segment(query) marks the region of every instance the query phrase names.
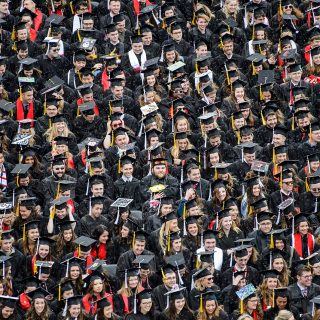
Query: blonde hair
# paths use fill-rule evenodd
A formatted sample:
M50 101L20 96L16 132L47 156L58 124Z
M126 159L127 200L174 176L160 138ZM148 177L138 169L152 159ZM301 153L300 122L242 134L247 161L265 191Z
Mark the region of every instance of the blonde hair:
M45 137L48 142L52 142L54 139L55 138L59 136L68 137L71 132L72 135L72 133L69 129L67 123L63 122L65 123L65 125L64 129L62 133L59 133L57 129L57 124L55 123L52 124L52 127L47 130L44 134Z
M238 1L234 0L226 0L221 10L222 10L222 11L226 16L226 18L229 18L230 17L230 13L229 15L227 8L227 5L231 3L229 2L235 1L237 5L235 12L235 16L237 16L240 10L239 7Z
M174 159L178 159L179 158L180 150L177 142L176 144L174 144L171 150L171 154ZM187 150L190 149L194 148L194 147L191 143L188 138L186 138L187 142Z
M277 320L287 320L294 316L293 313L288 310L280 310L276 318L274 319Z
M167 243L165 239L166 235L167 236L169 232L170 234L170 229L172 221L171 219L170 221L163 223L160 229L159 242L160 246L165 254L167 247Z

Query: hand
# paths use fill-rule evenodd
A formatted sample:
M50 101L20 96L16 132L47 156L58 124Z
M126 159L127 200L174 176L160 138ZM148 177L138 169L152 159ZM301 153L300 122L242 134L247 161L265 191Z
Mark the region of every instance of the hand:
M236 286L237 286L242 278L242 275L238 275L237 277L233 277L233 285Z
M191 199L194 194L194 190L192 189L187 189L185 196L185 198L188 202L189 199L190 201Z
M93 69L98 70L98 69L102 69L103 66L102 63L98 63L94 65L93 68Z
M180 165L181 164L181 160L179 159L174 159L174 164L176 165Z

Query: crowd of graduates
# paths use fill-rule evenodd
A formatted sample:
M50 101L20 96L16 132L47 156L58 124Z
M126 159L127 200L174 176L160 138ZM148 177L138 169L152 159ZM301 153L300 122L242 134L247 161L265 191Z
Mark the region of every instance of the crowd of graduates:
M320 320L320 0L249 0L154 0L0 0L0 320L299 320Z

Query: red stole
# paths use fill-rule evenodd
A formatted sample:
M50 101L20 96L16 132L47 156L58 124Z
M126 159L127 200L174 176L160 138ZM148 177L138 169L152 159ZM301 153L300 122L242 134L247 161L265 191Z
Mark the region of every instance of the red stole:
M71 158L69 158L67 159L68 163L68 168L70 168L74 169L75 168L73 159Z
M102 298L100 294L96 297L96 301L91 298L89 298L89 294L86 294L83 298L82 300L84 308L87 313L91 315L95 315L97 310L97 301L101 299ZM112 303L111 304L113 308L113 299L111 294L105 293L104 298L105 296L110 303Z
M37 31L36 31L32 28L30 28L29 33L29 37L32 42L34 42L36 39L37 35Z
M37 31L40 29L42 22L43 15L41 11L38 9L36 9L35 12L36 16L37 15L33 20L34 30Z
M101 83L103 87L104 92L105 91L109 89L110 87L109 75L108 74L105 68L104 71L102 73Z
M130 310L129 309L129 300L127 296L123 294L121 294L123 302L124 302L124 314L128 314Z
M56 14L60 16L63 16L63 11L60 7L60 9L57 9L56 7L55 12L53 12L51 6L49 7L51 8L48 8L49 15L47 16L51 16L51 14Z
M3 223L1 227L2 231L6 231L11 230L11 227Z
M92 256L90 254L86 259L86 268L90 266L93 262L94 261ZM73 256L76 257L78 257L78 250L75 251ZM88 270L87 273L90 274L93 272L90 270Z
M133 0L133 5L135 13L138 16L140 13L140 2L137 0ZM151 3L150 1L146 0L146 6L150 5Z
M300 233L296 233L295 235L294 233L294 246L296 250L300 257L302 257L303 256L302 251L302 237ZM314 242L313 237L309 232L307 235L307 242L309 250L309 254L310 256L313 252L314 246Z
M35 254L32 258L31 263L32 273L33 277L35 275L37 271L37 266L36 268L35 263L37 259L36 255Z
M215 219L211 220L211 221L208 226L209 231L210 230L213 230L215 223L216 223L216 219Z
M94 258L102 260L107 260L107 255L106 244L100 243L98 247L96 246L94 246L91 250L91 254Z
M34 119L34 106L33 102L30 103L28 109L27 115L25 118L24 114L24 110L22 102L19 97L16 102L16 111L17 115L16 116L16 120L33 119ZM33 122L32 124L32 128L34 126Z
M257 312L255 309L253 312L253 318L254 320L258 320L258 317Z
M311 46L310 44L306 46L304 52L304 58L307 63L311 62L310 61L310 52Z
M86 167L86 157L87 157L86 153L86 149L83 149L81 152L81 161L84 167Z
M79 108L80 105L84 103L82 98L79 98L76 102L78 107L77 110L77 117L80 113ZM99 116L99 111L97 106L96 105L95 103L94 110L95 115Z

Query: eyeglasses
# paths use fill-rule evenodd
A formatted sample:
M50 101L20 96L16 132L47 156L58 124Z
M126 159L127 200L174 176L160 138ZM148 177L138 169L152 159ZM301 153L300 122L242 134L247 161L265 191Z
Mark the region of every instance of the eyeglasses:
M256 303L258 302L258 299L254 299L252 300L248 300L249 302Z
M293 185L293 181L288 182L284 182L283 180L283 184L289 185Z
M58 49L52 49L52 52L58 52L60 50Z
M283 7L286 9L290 9L288 8L292 9L294 7L291 5L287 5Z
M313 192L320 192L320 188L311 188L310 190Z
M213 277L211 277L206 279L209 281L213 280Z

